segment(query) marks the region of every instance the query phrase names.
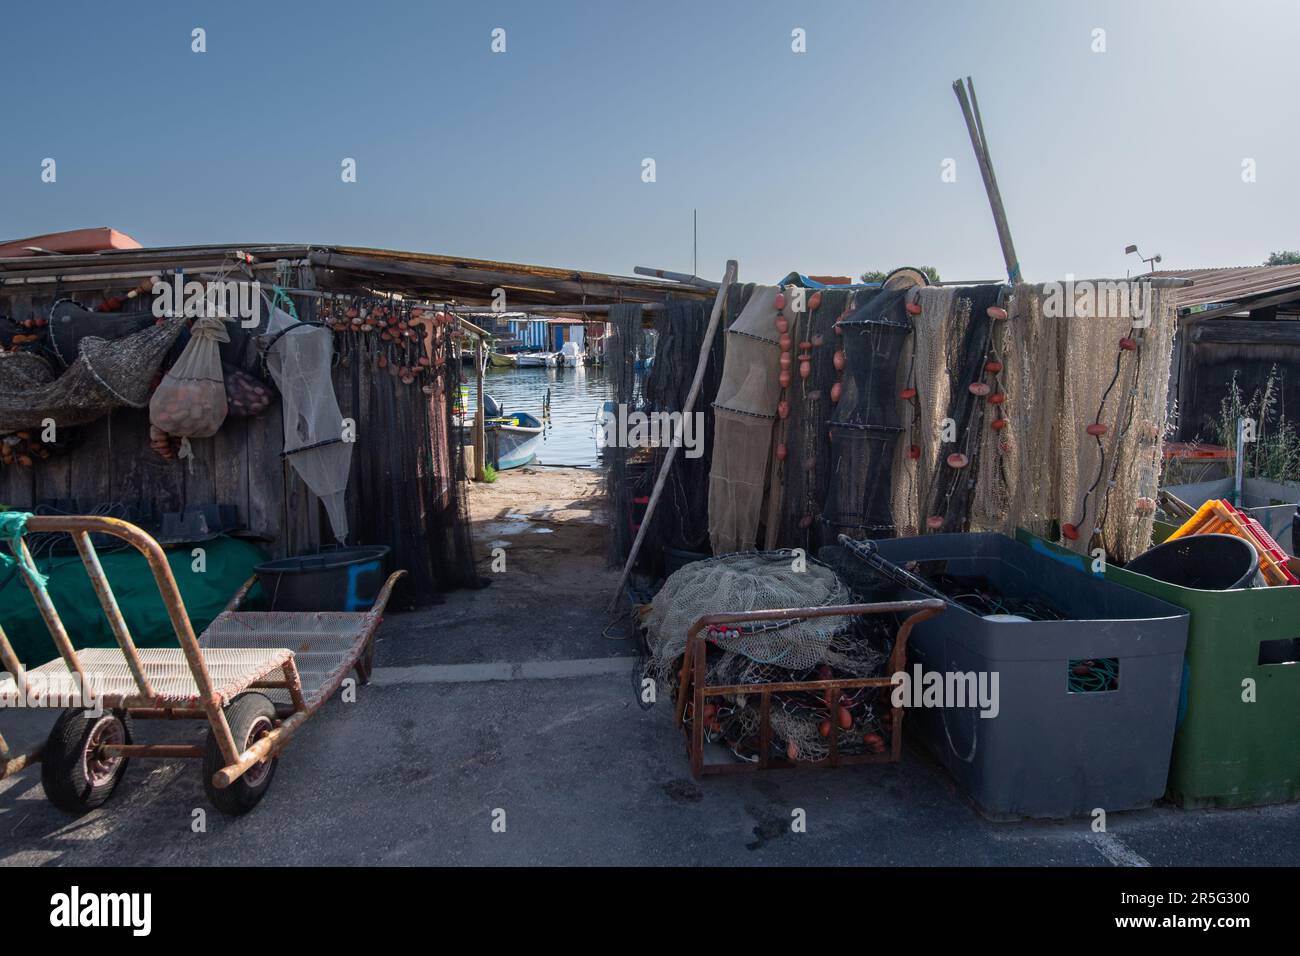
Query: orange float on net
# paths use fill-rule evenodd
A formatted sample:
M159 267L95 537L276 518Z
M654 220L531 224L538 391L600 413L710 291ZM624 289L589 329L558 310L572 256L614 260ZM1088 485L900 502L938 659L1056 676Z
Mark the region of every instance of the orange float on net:
M822 296L820 291L816 291L808 300L808 310L813 311L819 308Z
M991 421L990 426L995 430L999 431L1005 428L1008 420L999 418Z
M791 372L787 369L783 369L779 374L779 383L781 388L788 388L792 380Z
M1128 337L1124 337L1119 340L1119 347L1123 350L1133 351L1132 350L1137 350L1138 344L1135 339Z
M1006 398L1005 393L998 392L988 396L988 402L995 405L999 405L1005 402Z
M1061 526L1062 536L1069 540L1077 540L1079 536L1079 532L1076 526L1070 523L1066 523Z
M1108 430L1108 428L1105 424L1097 423L1087 425L1086 432L1091 436L1098 437L1105 434Z
M978 396L988 396L991 390L989 385L981 382L971 383L968 388L971 394Z
M913 460L918 460L921 456L921 448L916 445L911 445L908 450L908 457Z
M793 361L791 354L788 352L782 352L779 360L781 369L790 369Z
M799 374L802 379L807 379L811 373L811 365L810 361L802 360L799 366Z
M841 350L837 350L833 355L833 366L838 371L842 371L845 366L845 353Z
M780 443L776 446L775 455L778 461L785 461L788 454L788 450L785 443Z
M831 386L830 395L830 399L832 403L838 403L842 393L842 387L841 383L837 382Z
M991 306L986 309L986 314L990 319L997 320L1004 320L1008 318L1008 313L1006 309L998 306Z
M932 530L937 530L942 528L945 520L944 516L938 515L931 515L926 520L926 527Z
M899 392L899 398L905 400L910 400L916 397L918 391L914 388L905 388Z
M953 453L947 456L946 462L949 466L955 469L960 469L966 467L969 463L969 459L965 454L959 453Z
M913 302L908 302L905 307L908 314L913 316L921 314L922 308L919 303Z
M780 334L784 334L788 332L789 324L788 320L784 316L778 315L775 324L777 330Z
M996 374L1002 371L1004 366L1000 361L988 361L985 366L986 371L992 374Z
M783 293L778 292L775 297L774 301L774 305L777 310L781 310L785 307L786 301L785 297Z
M787 333L780 334L779 343L780 351L787 352L791 351L792 340L791 336Z

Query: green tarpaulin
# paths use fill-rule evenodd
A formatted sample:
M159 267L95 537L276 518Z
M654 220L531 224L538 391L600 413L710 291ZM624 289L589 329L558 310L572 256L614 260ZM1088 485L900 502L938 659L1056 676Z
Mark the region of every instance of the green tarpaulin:
M236 538L221 537L167 551L168 559L196 634L201 633L258 565L268 559L262 550L253 544ZM145 559L133 547L118 551L99 553L103 567L134 640L138 647L176 647L175 636L156 584ZM48 577L48 593L76 647L116 647L116 642L80 558L75 554L36 558L36 568ZM59 656L11 553L6 546L0 554L0 623L25 667L36 667ZM196 570L195 548L203 548L203 571Z

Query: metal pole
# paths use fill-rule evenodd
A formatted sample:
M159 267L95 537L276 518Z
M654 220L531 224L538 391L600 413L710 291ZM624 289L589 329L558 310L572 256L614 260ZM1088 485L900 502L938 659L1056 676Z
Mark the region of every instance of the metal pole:
M730 286L735 280L739 264L734 260L728 260L723 278L714 301L709 323L705 332L693 380L682 409L683 429L686 417L692 413L707 367L713 339L720 322L723 305ZM607 610L611 614L616 608L650 524L651 519L664 488L669 471L675 458L679 442L673 441L669 445L660 469L643 517L614 594Z
M953 83L953 88L959 100L991 207L1010 284L1014 286L1022 280L1019 261L1014 248L1004 207L989 153L976 98L972 79L967 77L964 85L960 79Z

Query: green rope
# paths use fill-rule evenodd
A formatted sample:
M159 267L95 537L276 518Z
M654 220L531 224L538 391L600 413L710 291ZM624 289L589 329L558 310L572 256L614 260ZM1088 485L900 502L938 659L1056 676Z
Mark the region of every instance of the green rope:
M27 553L20 545L21 539L27 532L26 523L33 514L26 512L5 511L0 513L0 538L11 546L17 566L30 582L43 591L48 587L48 577L40 572L28 559Z

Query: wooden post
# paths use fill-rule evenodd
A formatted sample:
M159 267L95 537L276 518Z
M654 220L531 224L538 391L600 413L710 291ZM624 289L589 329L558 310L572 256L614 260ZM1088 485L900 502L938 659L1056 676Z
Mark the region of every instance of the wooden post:
M736 260L728 260L723 279L715 297L709 323L704 336L693 380L682 410L683 430L686 417L691 414L706 371L712 344L719 323L724 302L730 286L735 280L738 268ZM680 443L674 439L669 445L635 538L608 610L611 614L616 608L649 526Z
M1014 248L1004 207L993 169L971 78L967 76L964 86L960 79L952 84L960 103L991 207L1003 255L1009 282L1013 286L1022 281L1019 261Z
M485 347L483 341L480 337L476 342L475 351L476 397L476 413L473 428L474 466L476 482L485 480L485 453L486 449L485 434L484 377Z

